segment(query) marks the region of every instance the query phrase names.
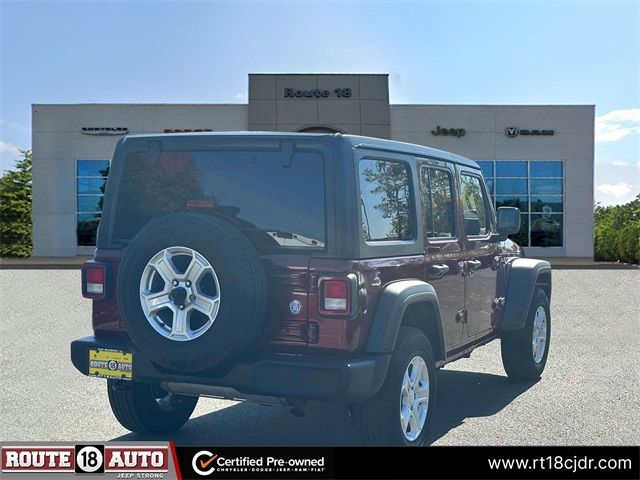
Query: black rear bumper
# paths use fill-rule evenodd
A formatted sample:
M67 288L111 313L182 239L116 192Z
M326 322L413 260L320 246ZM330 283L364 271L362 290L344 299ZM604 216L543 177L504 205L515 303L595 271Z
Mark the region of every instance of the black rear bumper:
M230 391L238 392L237 398L259 396L293 399L302 399L352 403L362 402L370 398L378 392L382 385L390 359L390 355L363 355L356 357L309 356L273 354L264 356L246 363L238 363L224 375L215 377L161 371L133 345L125 341L99 340L91 336L76 340L71 343L71 359L74 365L81 373L88 375L89 349L102 348L122 350L133 353L133 380L144 383L186 385L193 391L201 387L202 392L215 392L218 387L220 396L228 397Z

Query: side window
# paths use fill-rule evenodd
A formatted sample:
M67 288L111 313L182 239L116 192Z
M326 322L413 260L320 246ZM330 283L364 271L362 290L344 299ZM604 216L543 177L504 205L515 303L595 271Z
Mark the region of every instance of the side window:
M78 246L95 246L98 225L100 221L107 178L109 170L109 160L76 160L76 212L77 228L76 230Z
M433 168L423 167L421 173L421 192L424 215L424 225L425 235L430 238L450 238L455 237L455 223L453 197L453 185L452 176L449 171Z
M489 213L487 209L488 202L483 191L480 178L462 173L460 177L461 187L461 196L465 229L466 235L471 236L478 235L483 236L490 232L490 228Z
M364 159L359 162L359 176L361 200L363 237L368 241L411 240L414 236L412 201L408 167L405 163L389 161Z

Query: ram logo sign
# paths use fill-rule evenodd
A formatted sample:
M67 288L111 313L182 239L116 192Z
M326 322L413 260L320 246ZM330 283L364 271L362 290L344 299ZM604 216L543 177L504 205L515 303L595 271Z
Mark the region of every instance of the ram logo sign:
M556 132L552 129L520 129L516 127L506 127L505 130L505 135L509 138L514 138L518 136L553 136Z

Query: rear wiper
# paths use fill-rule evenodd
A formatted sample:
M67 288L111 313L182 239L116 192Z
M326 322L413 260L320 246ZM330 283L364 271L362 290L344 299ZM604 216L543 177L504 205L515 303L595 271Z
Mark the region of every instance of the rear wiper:
M267 233L275 239L292 240L289 246L295 246L295 243L312 246L324 247L324 242L308 237L295 233L278 230L276 231L267 231ZM283 243L282 241L277 243Z

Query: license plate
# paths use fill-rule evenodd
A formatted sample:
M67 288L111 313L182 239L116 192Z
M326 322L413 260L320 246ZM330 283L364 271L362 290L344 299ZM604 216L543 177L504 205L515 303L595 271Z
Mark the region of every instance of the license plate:
M89 350L89 376L93 376L102 378L126 380L132 380L133 374L133 357L132 353L113 349L98 348Z

